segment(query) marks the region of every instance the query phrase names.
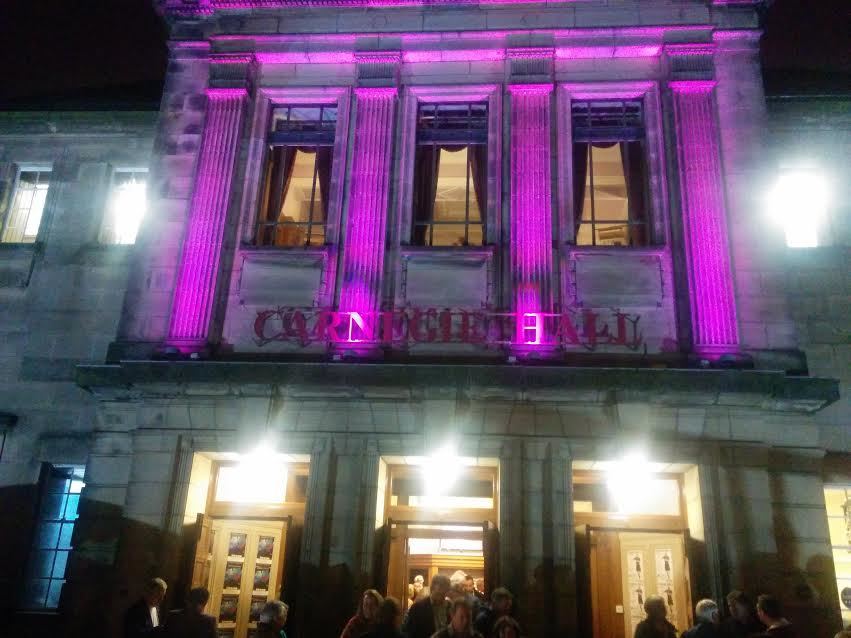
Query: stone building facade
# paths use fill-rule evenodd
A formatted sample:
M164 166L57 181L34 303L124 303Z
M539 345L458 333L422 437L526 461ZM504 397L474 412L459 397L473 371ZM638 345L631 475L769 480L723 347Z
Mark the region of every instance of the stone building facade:
M683 630L695 601L737 588L780 595L790 616L826 638L841 626L838 551L825 486L850 486L847 328L848 240L797 254L785 249L782 229L766 224L760 188L774 167L767 159L769 127L759 68L757 2L681 1L518 3L296 3L165 0L160 7L171 25L170 60L159 115L111 115L79 132L74 117L9 115L0 131L1 166L13 186L23 170L53 162L45 212L33 244L2 243L7 341L1 405L6 416L0 474L9 507L28 507L25 526L5 531L10 602L22 581L43 587L68 635L118 635L120 615L148 577L165 577L172 606L193 583L210 587L222 637L250 636L254 603L279 596L292 605L290 628L296 635L336 636L366 587L405 597L412 576L462 569L517 594L518 615L529 635L627 636L648 593L666 594L672 620ZM93 247L116 169L148 166L148 207L129 262L128 246ZM68 562L61 579L38 571L32 533L72 519L44 520L52 467L67 472L63 502L81 500L68 543L49 550ZM18 629L37 632L58 617L19 613Z

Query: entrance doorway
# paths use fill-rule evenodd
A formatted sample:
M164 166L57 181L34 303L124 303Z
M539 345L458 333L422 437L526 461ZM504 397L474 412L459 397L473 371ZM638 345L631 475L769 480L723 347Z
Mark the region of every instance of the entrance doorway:
M645 618L644 604L649 596L659 595L665 602L668 620L682 633L692 622L691 579L687 549L690 544L690 525L700 522L700 497L698 492L697 469L689 465L653 464L645 476L630 472L628 476L635 484L615 480L603 463L576 462L574 466L574 517L576 524L576 548L580 622L585 635L595 638L633 638L637 624Z
M382 458L383 489L379 493L379 507L385 521L383 529L384 547L380 578L385 584L385 593L401 600L404 607L409 607L418 596L424 595L415 585L418 576L426 589L435 575L440 574L451 578L460 573L472 577L482 592L487 593L498 584L498 551L497 510L498 469L496 461L484 466L481 460L453 460L449 478L445 466L441 472L433 472L422 457ZM435 487L434 481L448 481Z
M586 528L579 532L585 534L585 541L577 544L586 548L585 561L588 567L591 620L594 638L633 638L638 623L645 618L644 603L650 595L659 595L665 600L669 621L681 632L690 625L690 599L688 573L683 533L669 533L605 530Z
M185 582L192 587L206 587L211 593L206 611L217 619L217 638L250 638L254 635L259 615L266 602L280 598L294 562L288 562L288 538L293 527L299 528L303 522L309 466L301 457L276 454L248 455L195 453L193 460L186 503L185 524L191 515L196 523L186 528L191 535L189 574ZM298 550L297 538L292 544L294 551Z

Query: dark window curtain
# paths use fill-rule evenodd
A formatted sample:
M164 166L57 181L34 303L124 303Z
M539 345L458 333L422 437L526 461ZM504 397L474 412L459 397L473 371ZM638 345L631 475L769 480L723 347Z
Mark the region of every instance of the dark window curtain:
M575 142L573 145L573 208L574 230L574 242L578 234L583 214L583 208L585 196L586 181L588 166L589 144L585 143Z
M487 169L488 157L486 145L470 145L468 148L468 160L470 167L470 172L477 202L478 202L480 215L479 219L484 223L487 207Z
M645 162L644 153L641 142L637 141L619 143L622 160L628 200L629 222L641 222L640 224L630 227L630 237L631 245L646 245L646 237L645 181Z
M278 222L282 206L292 178L297 148L284 146L276 146L271 149L270 157L269 194L262 222ZM276 228L270 225L261 225L258 231L258 244L263 245L271 245L275 244Z
M333 147L328 146L318 147L316 156L317 174L321 199L322 209L321 222L326 223L329 202L331 177L333 158Z
M414 177L413 212L414 224L412 235L413 244L423 246L427 244L428 231L429 227L423 224L431 222L433 216L437 187L439 168L440 148L430 144L418 146L415 154Z

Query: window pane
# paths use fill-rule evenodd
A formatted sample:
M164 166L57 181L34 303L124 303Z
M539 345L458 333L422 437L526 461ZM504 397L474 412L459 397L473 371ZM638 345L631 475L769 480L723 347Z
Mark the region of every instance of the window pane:
M270 152L270 164L267 174L266 213L258 228L258 243L262 245L287 246L322 245L325 241L324 226L327 216L327 199L330 186L333 151L332 147L274 147Z
M35 547L42 549L55 548L59 542L60 528L60 523L40 523L38 527L36 536Z
M118 171L114 173L106 211L99 238L100 242L106 244L134 244L138 229L146 210L146 171Z
M59 605L60 595L65 582L64 580L54 580L50 582L46 603L46 607L52 609L57 608Z
M67 551L57 551L52 573L52 578L64 578L65 576L66 569L69 552Z
M574 155L574 170L585 171L585 179L578 178L574 183L579 218L576 235L576 245L627 246L644 245L646 240L644 224L644 174L643 151L639 142L597 142L589 144L576 144Z
M44 606L47 595L49 583L48 579L31 579L25 583L22 602L25 608L39 608Z
M2 241L16 243L30 243L35 241L40 224L48 189L49 171L22 171L18 176L16 187L8 213L4 222Z
M64 519L72 521L76 520L78 515L77 513L79 502L80 496L71 494L67 498L66 506L65 508Z
M47 494L43 497L41 505L40 518L47 519L57 520L62 518L66 500L66 496L63 494Z
M70 549L71 547L74 524L72 523L64 523L62 527L59 538L58 547L61 549Z
M42 550L38 550L33 553L28 572L29 575L34 578L46 578L50 576L52 572L55 555L55 551Z
M47 489L48 493L64 493L68 492L70 485L70 480L62 470L54 470L51 474L48 483Z

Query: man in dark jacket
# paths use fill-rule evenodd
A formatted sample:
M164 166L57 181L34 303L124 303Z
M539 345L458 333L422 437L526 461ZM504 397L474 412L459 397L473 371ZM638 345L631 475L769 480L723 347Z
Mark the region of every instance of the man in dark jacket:
M496 588L492 593L490 607L486 607L476 616L474 626L476 630L486 638L491 638L494 634L494 625L500 618L511 614L513 603L513 595L508 589L502 588Z
M406 638L430 638L434 634L447 626L449 622L449 604L446 598L451 586L448 576L438 574L432 578L429 596L417 601L410 607L402 628L402 632Z
M165 581L159 578L152 578L144 587L142 597L125 612L123 625L125 638L150 638L161 635L162 628L159 618L159 606L164 599L167 588Z
M209 592L206 588L200 587L191 590L187 597L186 605L184 609L172 612L168 615L165 625L165 634L167 638L216 638L216 620L213 616L205 614L204 611L210 596Z
M757 602L757 615L759 619L767 628L763 635L767 638L798 638L798 634L790 622L783 617L782 608L779 600L770 595L759 595Z
M696 625L689 629L683 632L681 638L719 638L719 633L720 617L718 607L716 603L709 599L703 599L698 602L695 608L695 613Z
M446 627L434 634L433 638L482 638L482 636L472 628L472 606L469 600L465 597L461 597L453 600L451 604L450 613L450 619L449 623Z
M753 638L761 634L764 629L757 619L752 602L744 592L737 590L733 590L726 597L727 605L730 616L721 624L721 637L726 638Z

